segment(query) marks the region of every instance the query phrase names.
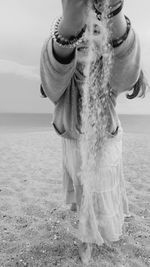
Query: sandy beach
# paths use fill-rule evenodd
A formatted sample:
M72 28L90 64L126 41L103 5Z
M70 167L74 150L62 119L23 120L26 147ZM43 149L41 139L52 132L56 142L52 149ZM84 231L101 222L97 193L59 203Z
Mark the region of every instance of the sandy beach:
M0 266L10 267L20 266L41 267L47 266L52 267L54 266L67 267L83 266L80 261L78 249L79 241L74 238L67 230L68 218L73 215L64 204L62 190L61 163L61 140L51 128L49 131L29 131L17 133L15 131L7 133L3 131L0 135ZM95 247L90 267L109 267L113 266L118 267L139 267L150 266L150 135L145 133L124 133L124 140L123 150L124 162L124 172L127 183L127 192L129 200L130 210L132 217L125 221L125 233L121 240L109 246L104 245L100 247Z

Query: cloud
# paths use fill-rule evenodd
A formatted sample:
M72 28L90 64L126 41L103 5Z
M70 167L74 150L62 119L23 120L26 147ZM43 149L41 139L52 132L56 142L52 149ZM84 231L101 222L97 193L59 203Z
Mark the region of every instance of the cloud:
M39 72L38 67L35 66L23 65L16 62L5 60L0 60L0 74L12 74L24 77L26 79L40 81L40 77L38 73Z

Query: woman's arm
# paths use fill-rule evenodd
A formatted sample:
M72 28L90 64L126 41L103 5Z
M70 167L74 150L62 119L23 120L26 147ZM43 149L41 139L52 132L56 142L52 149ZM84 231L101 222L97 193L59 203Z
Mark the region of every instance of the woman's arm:
M75 54L76 52L74 48L67 48L59 46L56 41L50 38L44 45L42 50L41 57L41 75L42 87L46 95L50 98L52 102L57 103L57 102L63 94L69 85L70 85L71 79L74 73L76 65L76 58ZM85 24L86 18L87 6L88 0L62 0L62 7L63 11L62 20L58 30L60 35L67 39L73 36L75 36L81 31Z
M116 48L114 48L114 59L112 71L111 75L111 79L110 83L112 87L116 92L116 94L132 89L138 80L140 75L141 69L140 59L141 59L140 49L140 45L139 40L131 25L131 28L126 39L121 45ZM127 27L127 23L124 14L123 9L119 14L113 17L110 22L111 22L111 33L112 31L111 39L113 40L118 38L119 37L123 36L126 31Z
M69 39L78 35L79 31L80 33L81 31L84 26L86 22L87 14L87 8L88 0L62 0L62 4L63 14L61 23L59 27L59 34L64 37L64 38ZM74 48L68 48L62 47L57 44L58 43L54 41L54 43L53 47L56 54L62 61L68 57L73 53Z

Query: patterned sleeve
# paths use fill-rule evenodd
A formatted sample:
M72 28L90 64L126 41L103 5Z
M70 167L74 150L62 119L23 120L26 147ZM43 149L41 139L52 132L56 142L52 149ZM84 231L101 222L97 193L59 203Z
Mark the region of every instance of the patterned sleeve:
M53 50L52 47L52 40L50 39L46 41L43 47L41 54L40 70L41 82L41 86L44 93L54 104L57 103L69 85L71 81L71 79L75 71L76 63L76 58L75 54L73 58L70 63L64 64L62 63L57 60L54 56Z

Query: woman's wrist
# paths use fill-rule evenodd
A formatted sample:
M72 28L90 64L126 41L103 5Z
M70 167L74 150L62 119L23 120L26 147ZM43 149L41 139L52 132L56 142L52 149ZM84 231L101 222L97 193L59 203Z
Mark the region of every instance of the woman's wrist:
M75 49L75 48L82 39L83 36L86 28L86 26L84 23L83 19L79 21L79 20L73 23L73 22L70 18L66 17L61 17L57 19L51 29L51 37L53 40L53 49L55 56L61 59L62 62L64 58L65 61L67 61L73 53Z
M58 29L60 36L61 34L64 38L68 38L68 39L74 36L75 37L80 33L85 24L82 22L83 23L74 24L71 22L66 21L63 17L62 20L59 26L59 31Z
M126 32L127 24L123 11L122 11L115 16L110 19L110 27L111 35L111 39L116 39L123 35Z
M60 17L52 28L52 34L51 34L53 42L52 41L53 47L53 53L56 59L60 58L59 59L58 61L62 63L63 61L65 65L66 64L71 61L71 60L74 56L74 52L76 47L80 41L81 41L85 31L86 27L85 24L83 28L81 28L81 25L79 28L70 26L69 27L70 23L67 23ZM80 27L81 29L79 33L79 31Z
M51 30L51 36L54 41L60 46L64 48L74 48L79 45L82 41L83 40L86 29L86 25L84 25L84 26L78 34L74 36L73 32L71 31L69 31L69 33L65 31L65 33L61 34L59 33L63 31L60 31L60 25L62 21L62 17L59 17L56 21L54 25Z

